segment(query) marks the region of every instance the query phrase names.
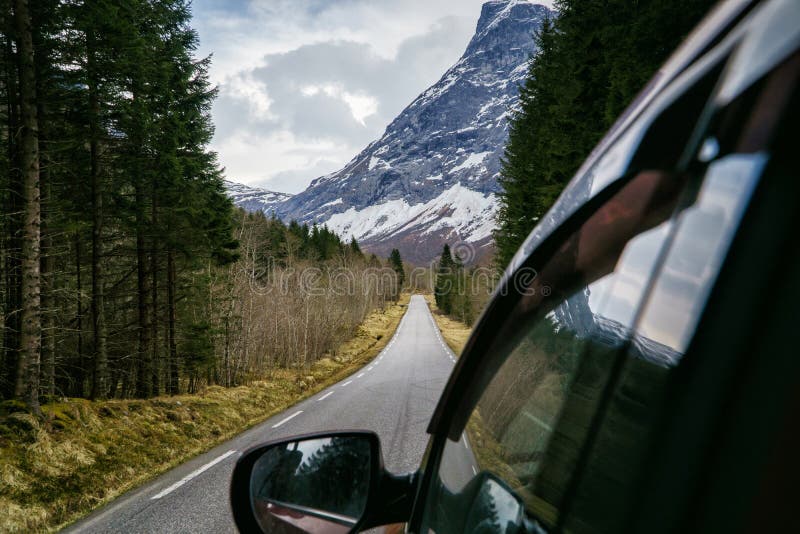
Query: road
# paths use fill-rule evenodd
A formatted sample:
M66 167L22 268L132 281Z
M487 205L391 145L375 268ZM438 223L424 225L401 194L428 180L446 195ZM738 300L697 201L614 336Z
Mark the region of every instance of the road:
M68 528L66 532L97 533L116 532L141 533L236 532L228 500L228 489L233 466L243 450L265 441L301 433L337 429L370 429L380 435L386 468L397 473L413 471L419 466L427 441L426 428L456 358L442 339L423 296L415 295L411 299L408 309L391 341L371 363L349 377L205 453L173 469L150 482L124 495Z

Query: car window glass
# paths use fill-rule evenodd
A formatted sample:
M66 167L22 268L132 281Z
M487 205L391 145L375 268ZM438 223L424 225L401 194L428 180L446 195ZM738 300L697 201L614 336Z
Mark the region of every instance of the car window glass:
M676 231L642 312L618 383L606 411L569 515L567 530L577 532L610 532L624 528L625 511L632 506L639 466L648 442L646 438L653 424L654 413L673 368L679 364L693 335L707 298L743 212L766 160L763 154L730 155L710 165L695 200L677 216Z
M484 389L459 441L447 440L438 470L437 490L430 503L426 526L437 532L460 532L470 498L465 495L473 478L487 471L505 482L523 502L528 512L546 526L556 524L559 508L579 456L580 448L603 390L611 373L616 354L628 339L640 298L669 230L669 217L677 203L682 180L662 173L641 173L587 219L541 270L507 324L510 331L498 333L498 353L492 356L505 360Z

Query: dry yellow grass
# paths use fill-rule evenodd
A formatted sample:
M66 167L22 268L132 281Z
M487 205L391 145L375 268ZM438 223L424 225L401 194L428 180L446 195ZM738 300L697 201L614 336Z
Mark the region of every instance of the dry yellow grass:
M437 308L433 294L427 294L425 298L432 311L437 324L445 341L456 355L460 355L471 333L472 329L463 323L444 314Z
M354 372L376 356L392 336L407 306L409 297L404 296L399 303L370 315L350 340L344 343L331 355L304 369L278 369L267 379L236 388L210 387L200 394L157 398L146 400L117 400L94 402L82 399L68 399L41 406L46 418L40 421L21 411L19 404L12 401L0 403L0 532L44 532L57 530L128 490L247 429Z

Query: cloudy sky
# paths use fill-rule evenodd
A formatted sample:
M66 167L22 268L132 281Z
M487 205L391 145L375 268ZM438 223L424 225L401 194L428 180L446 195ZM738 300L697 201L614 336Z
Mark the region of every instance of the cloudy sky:
M213 54L211 78L221 91L212 112L217 131L211 148L218 151L228 179L274 190L294 193L304 189L313 178L337 170L383 131L388 123L416 96L435 81L460 57L474 30L483 0L197 0L193 1L194 26L200 34L200 56Z

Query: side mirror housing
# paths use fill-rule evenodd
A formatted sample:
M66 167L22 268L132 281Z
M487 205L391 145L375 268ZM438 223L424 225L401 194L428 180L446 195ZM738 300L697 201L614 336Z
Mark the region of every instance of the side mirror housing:
M384 468L379 438L375 433L367 431L337 431L304 435L262 444L245 452L235 466L231 486L231 504L235 521L240 532L280 532L343 533L391 523L407 522L419 480L416 474L397 476L388 473Z

